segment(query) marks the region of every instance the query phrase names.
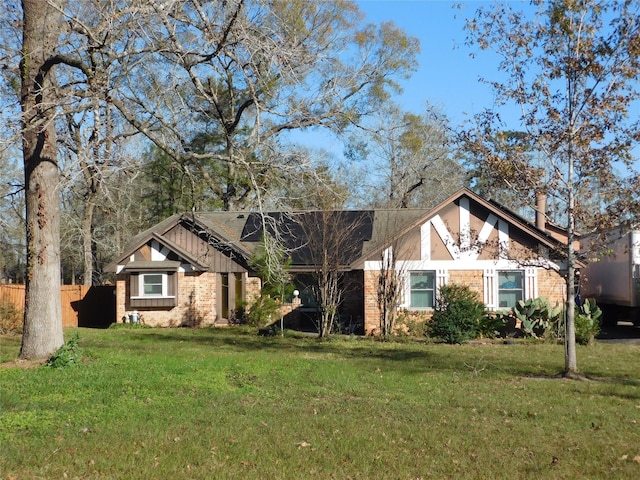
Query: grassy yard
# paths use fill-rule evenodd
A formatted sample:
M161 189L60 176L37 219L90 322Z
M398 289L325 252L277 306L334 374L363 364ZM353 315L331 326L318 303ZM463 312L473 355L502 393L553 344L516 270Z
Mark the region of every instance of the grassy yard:
M564 363L562 346L533 343L453 346L416 343L385 343L363 338L345 338L322 342L313 338L285 337L263 338L247 330L225 329L79 329L83 364L65 369L7 367L0 369L0 477L7 479L310 479L416 479L420 478L493 479L543 478L640 479L640 346L602 344L578 349L578 365L589 381L566 380L557 376ZM12 360L18 353L20 337L1 337L0 361ZM69 339L76 330L65 332Z

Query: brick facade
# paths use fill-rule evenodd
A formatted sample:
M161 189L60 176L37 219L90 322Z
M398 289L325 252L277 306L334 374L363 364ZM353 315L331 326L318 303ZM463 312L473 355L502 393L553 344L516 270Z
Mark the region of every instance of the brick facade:
M506 306L510 301L502 300L498 286L498 272L505 270L523 270L524 293L530 297L545 297L553 306L564 303L565 287L562 275L555 270L522 266L526 259L537 258L538 252L555 250L555 242L534 226L467 189L462 189L431 211L405 209L397 211L383 210L351 212L351 219L363 221L352 250L358 254L345 261L345 274L341 285L343 301L340 311L340 322L358 326L358 333L372 334L379 330L380 314L377 301L379 270L386 255L391 252L395 261L404 262L405 272L434 271L435 288L446 283L468 285L490 309L501 303ZM260 279L246 272L251 269L248 260L259 244L261 224L252 213L234 212L211 212L193 216L173 216L138 236L114 263L113 272L126 268L125 272L165 272L171 280L162 285L164 296L138 296L138 289L142 284L133 283L134 301L132 305L128 273L117 275L117 322L123 322L136 309L146 324L162 326L199 325L221 325L231 319L240 299L250 305L260 294ZM302 323L315 315L310 305L298 311L282 311L286 317L298 317ZM301 276L311 277L312 266L301 252L295 266ZM303 229L290 228L292 245L298 245ZM296 219L274 214L274 219L293 227ZM409 298L402 298L402 308L407 308ZM148 288L158 288L158 282L154 283L150 279ZM221 242L218 237L228 239L230 243ZM410 288L405 279L404 288ZM558 259L548 259L558 264ZM176 292L177 302L172 301Z
M477 293L477 299L481 301L483 300L483 277L484 275L483 270L450 270L449 275L448 284L459 284L468 286L470 290Z
M178 285L177 306L160 309L156 308L132 308L130 302L129 274L121 274L117 275L116 290L116 318L118 323L129 321L128 316L134 312L138 313L142 322L148 325L168 327L177 326L200 326L215 324L216 278L216 273L205 272L197 274L178 272Z
M364 321L364 334L369 335L378 333L380 328L380 313L377 302L377 290L379 271L372 270L364 272L364 310L365 314ZM564 279L560 273L554 270L536 269L537 279L538 297L545 297L552 306L564 304L566 288ZM471 290L477 292L478 299L482 301L484 294L483 270L448 270L448 284L457 284L468 285Z
M379 332L380 326L380 310L378 306L377 298L379 271L373 271L369 270L364 272L364 331L365 335L371 335Z
M178 292L177 305L169 308L133 308L130 304L129 274L121 274L117 275L116 290L116 317L118 324L129 320L129 315L136 311L140 316L140 320L150 326L170 327L181 326L201 326L222 325L228 322L224 319L218 318L216 312L218 289L219 274L211 272L188 273L178 272ZM249 277L244 273L246 299L249 303L255 299L260 290L260 279L256 277Z
M554 270L538 270L538 296L546 298L550 305L554 307L558 305L563 306L566 301L566 282L560 273Z

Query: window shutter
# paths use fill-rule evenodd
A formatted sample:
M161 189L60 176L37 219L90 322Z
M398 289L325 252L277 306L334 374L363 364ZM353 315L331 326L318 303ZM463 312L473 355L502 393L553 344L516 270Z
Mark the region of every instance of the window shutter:
M496 304L497 302L497 285L496 287L497 279L497 273L495 269L485 269L483 277L483 297L484 303L486 308L490 310L495 310L497 306Z
M137 273L131 273L130 276L130 296L132 297L139 296L139 274Z
M536 268L531 267L525 269L525 284L523 285L524 289L524 296L523 300L531 298L538 298L538 285L537 272Z
M178 276L176 272L168 272L167 279L168 283L167 288L167 295L170 296L177 296L177 278Z

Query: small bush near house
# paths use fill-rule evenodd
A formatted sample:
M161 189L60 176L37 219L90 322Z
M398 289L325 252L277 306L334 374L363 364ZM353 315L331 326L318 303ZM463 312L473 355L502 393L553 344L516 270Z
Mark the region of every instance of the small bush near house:
M267 325L279 318L280 306L279 302L268 295L262 294L251 306L246 316L247 324L256 327L262 327Z
M12 303L4 302L0 304L0 334L18 334L22 333L23 320L21 311L17 309Z
M476 293L471 291L467 285L450 284L441 286L429 329L430 335L451 344L458 343L477 337L479 323L484 316L484 304L477 299Z
M487 312L480 320L478 326L478 333L480 337L487 338L496 338L514 336L515 328L514 317L508 313L492 312ZM514 325L513 329L508 328L512 324Z

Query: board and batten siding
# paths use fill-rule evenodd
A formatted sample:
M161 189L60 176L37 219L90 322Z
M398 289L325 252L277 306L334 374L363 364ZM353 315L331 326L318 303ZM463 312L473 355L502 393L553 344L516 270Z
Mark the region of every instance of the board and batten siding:
M176 225L163 236L167 239L188 252L202 262L208 265L210 272L244 273L248 271L235 261L219 251L202 238L180 225Z

